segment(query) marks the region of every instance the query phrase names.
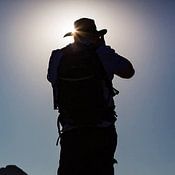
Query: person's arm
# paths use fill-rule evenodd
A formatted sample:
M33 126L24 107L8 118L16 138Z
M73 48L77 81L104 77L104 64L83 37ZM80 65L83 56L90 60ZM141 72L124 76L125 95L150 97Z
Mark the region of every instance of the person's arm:
M114 73L122 78L131 78L135 73L135 71L130 61L123 57L119 55L116 56L119 57L118 66L116 67L116 71Z
M110 47L111 46L101 45L97 50L97 52L100 57L102 61L105 66L106 67L107 67L109 71L118 76L122 78L130 78L134 75L135 71L130 61L122 56L118 55L120 54L115 53L115 50Z
M52 51L52 53L50 57L48 68L47 76L47 80L51 83L53 90L53 102L54 110L57 110L58 108L58 102L57 85L56 85L58 68L62 55L61 51L59 50L56 50Z
M60 50L53 50L50 57L49 62L47 76L47 80L53 84L56 82L57 76L57 71L60 60L62 56L62 54Z

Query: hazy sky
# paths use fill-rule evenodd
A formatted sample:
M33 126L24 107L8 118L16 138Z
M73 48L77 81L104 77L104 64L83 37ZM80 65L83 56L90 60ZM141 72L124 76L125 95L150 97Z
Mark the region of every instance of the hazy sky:
M109 32L105 35L106 43L114 48L116 52L128 58L133 64L136 70L135 77L129 80L121 79L115 76L114 83L120 92L119 96L115 98L118 116L118 121L116 125L119 136L119 141L116 156L119 163L116 167L116 174L123 175L174 175L175 169L175 129L174 125L175 121L174 111L175 105L175 48L174 50L175 42L175 1L171 0L102 0L77 0L71 1L61 0L0 0L0 81L1 85L0 92L0 167L10 164L15 164L24 169L28 174L35 175L43 174L44 175L55 174L58 166L59 148L55 146L57 135L56 120L57 112L53 111L52 102L52 89L46 79L48 60L52 49L64 46L70 42L72 38L63 38L63 35L71 30L74 20L83 17L89 17L95 19L98 29L106 28Z

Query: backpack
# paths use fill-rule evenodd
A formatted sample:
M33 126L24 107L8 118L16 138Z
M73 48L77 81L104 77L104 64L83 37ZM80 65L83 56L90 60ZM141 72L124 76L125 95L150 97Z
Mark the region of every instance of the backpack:
M98 123L101 120L108 116L108 120L110 119L109 114L112 120L114 120L113 116L114 112L114 106L109 106L108 101L109 99L105 97L105 88L108 88L109 92L109 97L110 95L114 96L117 91L114 91L111 81L107 79L107 76L102 64L99 59L95 51L95 49L88 47L83 46L76 49L71 45L62 49L63 56L60 62L58 70L57 85L57 101L58 109L60 113L60 122L63 126L65 121L72 119L76 125L90 125Z

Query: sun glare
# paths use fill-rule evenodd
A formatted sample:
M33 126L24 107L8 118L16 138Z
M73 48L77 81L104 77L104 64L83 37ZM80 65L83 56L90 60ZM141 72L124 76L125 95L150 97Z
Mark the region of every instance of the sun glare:
M68 36L63 38L64 35L70 32L74 33L75 31L73 23L74 23L74 19L69 19L69 20L62 22L61 26L58 27L59 31L58 34L59 32L59 38L60 38L62 42L60 43L62 47L63 46L69 43L73 42L73 38L72 36Z
M74 34L75 34L76 30L74 27L71 32Z
M74 31L74 27L73 23L74 25L74 20L71 18L67 18L70 20L67 20L60 22L59 27L60 33L63 35L67 34L66 33Z

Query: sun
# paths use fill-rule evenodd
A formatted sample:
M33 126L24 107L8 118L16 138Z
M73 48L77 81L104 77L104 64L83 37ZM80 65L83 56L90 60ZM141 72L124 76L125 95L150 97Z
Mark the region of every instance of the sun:
M76 29L74 27L71 32L74 34L75 32L76 34Z

